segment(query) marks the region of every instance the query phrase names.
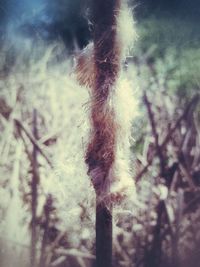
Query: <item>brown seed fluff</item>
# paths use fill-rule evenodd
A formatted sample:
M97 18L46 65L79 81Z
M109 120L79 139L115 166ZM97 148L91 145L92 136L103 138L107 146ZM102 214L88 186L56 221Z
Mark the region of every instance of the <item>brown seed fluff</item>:
M117 143L121 137L120 133L123 127L117 119L115 103L116 91L117 84L121 74L122 62L124 55L124 44L120 18L123 10L126 6L121 2L124 0L95 0L93 6L94 42L87 47L78 58L76 69L77 78L81 85L89 86L91 95L91 128L90 137L85 157L85 161L88 166L88 173L92 180L93 185L99 199L113 199L113 193L110 185L120 179L110 176L117 176L116 172L118 171L116 165L121 159L117 156L120 145ZM114 192L114 198L121 198L121 194Z

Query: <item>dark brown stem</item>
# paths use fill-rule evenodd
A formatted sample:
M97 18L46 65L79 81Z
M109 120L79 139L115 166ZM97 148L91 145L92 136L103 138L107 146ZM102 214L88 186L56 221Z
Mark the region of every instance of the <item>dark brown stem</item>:
M112 215L111 208L108 208L103 201L99 203L97 199L96 210L96 267L111 267L112 265Z
M164 148L169 141L171 139L172 135L178 127L179 126L181 121L185 118L191 109L195 109L198 102L199 102L200 97L198 94L194 96L188 104L183 112L177 120L173 127L170 129L165 139L161 145L162 148Z
M179 126L181 122L187 115L191 108L195 109L196 106L199 101L199 96L198 94L194 96L186 107L182 114L180 116L177 120L173 127L170 129L161 145L160 146L163 150L172 137L173 134ZM152 151L152 155L148 162L141 171L135 178L136 182L138 182L143 175L148 171L149 165L150 167L154 159L155 155L155 151Z
M32 215L31 224L31 255L30 259L31 263L31 267L35 267L36 265L36 253L37 233L37 215L38 195L38 189L39 177L38 164L37 157L38 151L37 147L33 144L32 161L32 172L31 191L31 211ZM36 140L37 140L38 136L37 125L37 112L34 108L33 115L33 135Z
M48 236L49 222L50 218L50 214L52 207L52 198L49 194L46 200L46 204L45 202L43 213L44 213L45 221L44 226L44 230L42 239L41 252L40 257L40 261L39 266L41 267L45 267L46 265L46 249Z
M30 132L29 132L21 121L17 119L14 119L14 121L17 127L21 129L26 135L29 139L33 145L34 146L37 148L38 152L40 152L40 154L44 157L51 168L53 168L53 166L50 160L46 154L43 150L38 142Z
M161 230L163 213L164 209L164 201L160 201L157 208L157 220L156 225L153 232L153 237L152 246L149 251L148 249L146 252L145 259L145 267L158 267L160 266L162 249Z
M160 173L162 177L165 177L165 160L164 156L162 152L162 149L159 143L159 137L157 132L156 125L153 112L151 107L151 103L149 101L146 92L144 95L144 102L147 108L149 118L152 130L152 134L153 134L155 140L155 144L156 152L160 162Z

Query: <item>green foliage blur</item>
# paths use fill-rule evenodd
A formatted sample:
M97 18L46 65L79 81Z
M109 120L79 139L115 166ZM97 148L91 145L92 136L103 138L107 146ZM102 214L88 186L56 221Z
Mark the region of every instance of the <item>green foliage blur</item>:
M200 50L199 46L200 40L200 34L198 22L188 18L184 19L183 17L171 15L170 14L163 16L156 14L141 19L138 23L138 31L139 39L134 54L143 58L145 54L145 63L147 63L154 67L154 71L157 78L161 83L165 83L165 87L164 90L170 93L174 93L187 98L189 97L199 90L200 86ZM143 71L147 76L150 79L151 74L146 70L146 64L142 64Z

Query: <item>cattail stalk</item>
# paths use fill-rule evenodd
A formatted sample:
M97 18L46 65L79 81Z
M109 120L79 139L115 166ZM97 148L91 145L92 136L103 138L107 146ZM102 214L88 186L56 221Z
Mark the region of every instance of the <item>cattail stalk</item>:
M91 177L96 191L96 267L112 267L112 209L111 204L108 206L102 197L102 193L106 195L110 189L105 187L111 167L114 161L115 153L115 142L116 138L115 133L115 128L116 128L112 106L109 106L108 102L117 80L120 70L120 53L116 44L117 32L117 13L120 8L120 0L106 0L108 1L97 0L93 6L94 24L94 65L95 77L93 90L93 104L91 112L91 116L93 129L93 135L87 150L86 159Z
M88 145L86 150L85 161L88 167L88 173L90 177L96 193L96 267L111 267L112 263L112 206L113 202L117 202L125 196L130 189L134 195L134 183L129 171L128 163L129 159L129 138L133 113L135 107L132 101L132 90L127 81L122 83L122 62L127 51L127 47L132 43L135 35L131 13L126 6L125 0L94 0L92 6L92 20L94 29L93 38L93 43L86 48L79 57L76 68L76 74L80 84L89 87L91 99L90 104L90 116L91 128Z

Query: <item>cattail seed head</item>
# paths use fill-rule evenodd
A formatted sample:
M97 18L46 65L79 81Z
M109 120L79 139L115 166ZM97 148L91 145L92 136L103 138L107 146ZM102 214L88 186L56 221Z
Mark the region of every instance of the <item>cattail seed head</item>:
M125 78L122 72L122 63L133 43L136 36L132 15L123 1L117 0L102 1L98 0L94 2L93 12L94 34L94 43L89 44L80 55L77 60L76 72L77 78L80 84L89 88L91 98L89 103L90 107L90 117L91 127L88 145L85 157L85 161L88 166L88 172L99 200L118 202L129 194L134 194L134 182L129 171L130 148L129 137L130 137L131 123L135 113L136 107L133 95L133 89Z

